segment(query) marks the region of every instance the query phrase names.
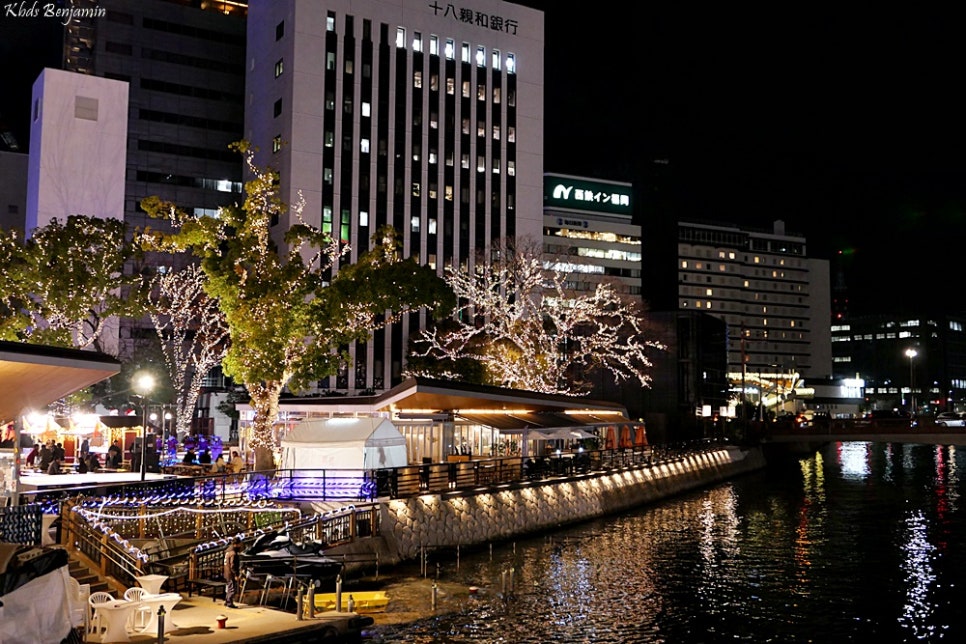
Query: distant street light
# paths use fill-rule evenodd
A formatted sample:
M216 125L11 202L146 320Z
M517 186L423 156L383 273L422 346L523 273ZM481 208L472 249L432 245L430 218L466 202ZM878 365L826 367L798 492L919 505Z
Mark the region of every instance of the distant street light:
M915 385L914 380L913 359L918 355L918 351L913 348L909 348L905 351L905 355L909 358L910 376L910 390L911 410L912 414L915 414L916 408L916 404L914 388Z
M133 386L133 390L141 397L143 418L142 425L142 433L140 451L140 477L142 481L146 480L146 463L145 461L147 433L147 411L146 396L155 388L155 381L153 376L148 373L140 373L135 376Z

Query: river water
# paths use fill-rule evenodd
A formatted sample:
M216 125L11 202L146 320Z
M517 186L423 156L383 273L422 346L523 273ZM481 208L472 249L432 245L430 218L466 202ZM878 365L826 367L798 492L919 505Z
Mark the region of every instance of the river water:
M416 572L449 588L469 589L465 594L451 593L448 608L408 624L375 624L364 640L375 644L485 642L513 644L751 642L966 642L966 448L857 442L831 444L819 453L628 512L526 539L448 556Z

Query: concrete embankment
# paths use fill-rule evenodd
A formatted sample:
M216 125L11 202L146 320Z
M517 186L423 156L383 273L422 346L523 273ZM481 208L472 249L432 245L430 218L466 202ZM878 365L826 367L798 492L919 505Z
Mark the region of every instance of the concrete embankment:
M380 509L380 538L362 539L339 552L378 552L381 561L390 564L417 559L422 549L480 545L556 528L562 525L598 518L694 489L707 486L735 476L764 468L767 462L760 448L724 447L720 449L700 452L655 465L592 473L579 477L526 482L501 488L448 495L428 495L384 502Z

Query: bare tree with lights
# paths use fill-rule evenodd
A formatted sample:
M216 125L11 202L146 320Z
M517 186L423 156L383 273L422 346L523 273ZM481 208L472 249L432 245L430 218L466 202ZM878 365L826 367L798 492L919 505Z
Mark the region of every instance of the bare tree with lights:
M622 297L612 285L600 282L591 292L575 294L568 289L569 274L547 265L538 248L533 244L516 249L508 246L492 261L481 261L473 272L449 268L444 276L460 302L451 321L424 330L412 344L414 351L409 363L409 374L460 379L466 368L453 365L469 362L482 365L483 383L544 393L579 395L589 393L593 384L589 374L603 370L617 382L636 380L645 387L651 384L649 351L663 350L663 344L646 338L641 305Z
M206 276L198 265L192 264L179 271L158 273L153 279L148 308L149 314L160 341L172 387L176 393L176 429L179 435L189 434L195 406L200 395L204 379L211 370L219 365L227 354L229 335L228 325L216 299L209 296L205 290Z
M255 167L250 147L244 142L235 146L243 155L251 177L246 183L244 203L221 209L218 217L195 217L153 196L142 201L142 206L152 217L169 219L175 228L173 233L147 231L145 239L149 247L164 250L186 250L200 258L208 296L216 299L229 327L230 343L223 365L226 374L246 386L254 412L250 443L255 453L255 469L273 469L276 444L273 427L279 413L279 397L286 388L296 393L306 390L322 377L333 375L348 358L347 346L370 338L372 331L424 306L444 313L452 304L452 295L444 282L430 268L399 257L397 241L390 228L374 235L374 247L352 264L342 264L336 273L333 267L348 251L326 232L302 221L303 202L291 206L297 222L284 233L288 251L282 254L270 235L271 222L289 209L278 193L279 175L274 169Z

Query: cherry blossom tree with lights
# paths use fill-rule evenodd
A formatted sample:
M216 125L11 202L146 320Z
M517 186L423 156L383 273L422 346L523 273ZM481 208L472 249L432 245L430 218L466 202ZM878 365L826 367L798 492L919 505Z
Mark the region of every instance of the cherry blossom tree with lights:
M340 365L348 361L347 347L354 342L367 341L375 329L391 323L404 314L421 310L445 314L453 305L452 292L430 267L418 265L413 258L401 259L394 231L382 228L373 238L373 247L352 264L340 263L337 270L333 268L349 250L322 230L305 222L301 216L304 200L291 206L296 223L285 232L286 251L282 251L269 234L273 219L282 216L290 207L279 198L279 175L274 169L257 167L246 141L232 146L243 155L250 178L245 184L245 201L220 210L217 217L196 217L154 196L141 201L143 209L155 218L169 220L174 232L145 230L143 238L146 247L157 250L190 252L201 260L206 293L217 301L229 328L230 343L222 364L225 374L246 387L254 413L248 442L255 454L256 470L274 469L277 440L272 429L279 413L279 397L286 389L296 393L307 390L322 377L335 374Z
M227 353L229 338L229 327L216 299L209 296L205 290L206 275L197 264L190 264L180 271L157 273L152 281L148 302L148 312L160 341L172 387L176 393L175 427L179 436L190 434L193 414L205 378L210 371L221 363Z
M594 385L588 375L601 370L610 374L617 383L634 379L646 388L651 383L649 352L665 350L663 343L647 339L642 308L635 300L626 299L609 283L598 283L591 292L572 293L567 286L572 277L546 260L535 243L517 248L505 243L494 261L478 261L475 270L448 269L444 277L460 302L449 321L422 331L412 342L409 375L462 379L467 362L482 365L483 383L550 394L586 395Z

